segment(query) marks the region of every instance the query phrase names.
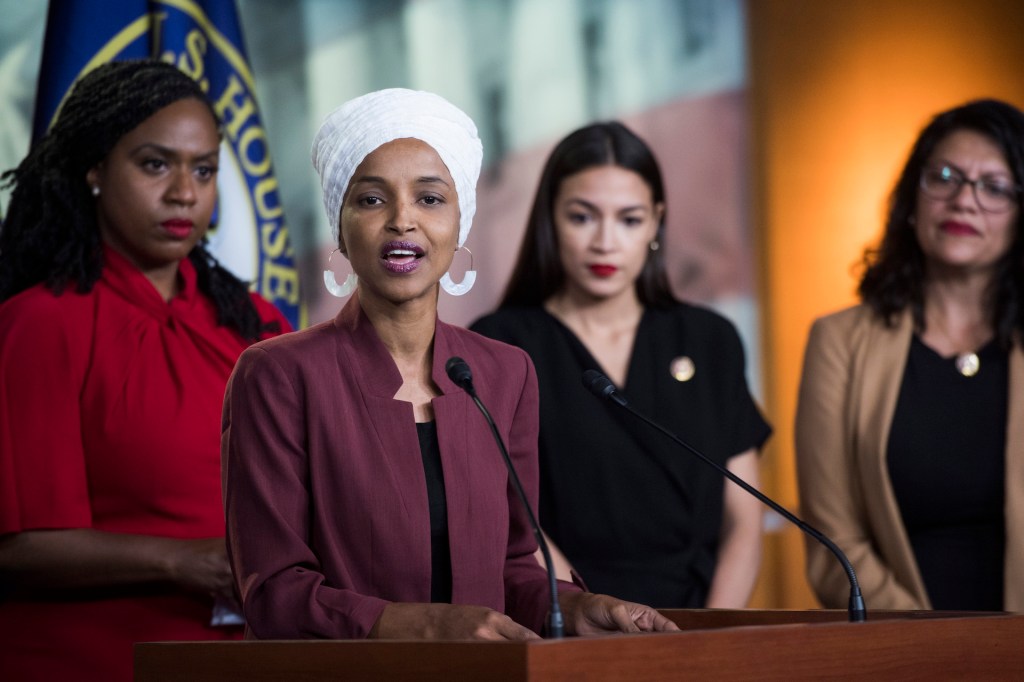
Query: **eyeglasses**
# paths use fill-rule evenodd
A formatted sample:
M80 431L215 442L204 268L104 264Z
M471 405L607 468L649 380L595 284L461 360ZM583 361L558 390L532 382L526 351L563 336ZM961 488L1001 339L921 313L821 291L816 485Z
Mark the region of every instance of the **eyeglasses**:
M1007 211L1017 205L1021 187L1008 184L1003 180L986 177L970 180L960 170L948 165L925 167L921 176L920 187L930 197L940 200L948 200L959 195L964 184L971 185L975 199L982 210L995 213Z

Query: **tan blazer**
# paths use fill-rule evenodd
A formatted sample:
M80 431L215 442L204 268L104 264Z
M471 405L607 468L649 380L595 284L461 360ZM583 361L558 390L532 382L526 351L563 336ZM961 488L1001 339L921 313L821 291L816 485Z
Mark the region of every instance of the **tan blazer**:
M912 315L907 311L895 327L888 328L863 304L822 318L812 326L805 356L796 421L796 457L803 518L835 541L853 563L868 609L931 609L888 477L886 447L913 331ZM1006 549L1004 609L1024 612L1024 352L1018 343L1011 352L1006 457ZM825 608L846 608L850 589L845 574L831 553L815 541L807 539L807 575L812 586Z

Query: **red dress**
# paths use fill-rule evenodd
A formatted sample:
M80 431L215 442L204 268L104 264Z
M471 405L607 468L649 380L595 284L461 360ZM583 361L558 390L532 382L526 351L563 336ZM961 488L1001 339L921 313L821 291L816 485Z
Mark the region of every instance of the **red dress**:
M107 248L102 276L90 293L80 295L70 287L58 297L40 284L0 304L0 535L31 530L84 528L178 538L223 537L225 530L220 481L220 419L225 383L239 354L248 345L231 328L217 326L214 304L196 288L196 272L187 259L178 268L184 285L180 294L168 303L163 300L145 276L120 255ZM22 602L5 599L0 586L0 667L6 680L63 679L132 680L132 644L137 641L236 639L241 630L209 627L212 599L167 587L144 586L127 590L110 589L72 600ZM254 294L253 299L263 321L277 320L286 331L289 325L272 305Z

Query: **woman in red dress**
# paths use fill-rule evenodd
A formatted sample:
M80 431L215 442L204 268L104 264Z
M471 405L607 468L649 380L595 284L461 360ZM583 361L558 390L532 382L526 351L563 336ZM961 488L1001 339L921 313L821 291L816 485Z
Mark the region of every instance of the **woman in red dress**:
M212 259L203 245L215 204L220 134L217 117L198 84L169 64L149 60L104 64L76 84L52 129L5 178L14 190L0 237L0 575L0 666L6 679L72 679L129 680L132 676L132 644L138 641L216 639L238 637L241 629L210 626L215 597L231 598L231 573L226 557L219 472L220 409L226 380L240 352L252 342L288 329L283 316Z

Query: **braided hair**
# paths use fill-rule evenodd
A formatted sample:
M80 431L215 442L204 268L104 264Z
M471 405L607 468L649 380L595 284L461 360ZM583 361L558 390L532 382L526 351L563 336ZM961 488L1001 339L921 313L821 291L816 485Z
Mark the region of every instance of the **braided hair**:
M147 59L105 63L77 81L47 134L37 142L17 168L5 172L0 180L13 189L6 217L0 230L0 303L39 282L59 296L71 282L79 293L91 292L103 269L102 244L94 204L86 182L86 173L106 158L122 136L168 105L190 97L206 104L214 121L220 121L199 84L172 65L156 60ZM205 238L187 256L197 271L197 288L214 302L218 324L232 328L248 341L258 340L262 332L276 330L277 324L263 325L245 284L220 265L205 247Z

